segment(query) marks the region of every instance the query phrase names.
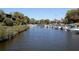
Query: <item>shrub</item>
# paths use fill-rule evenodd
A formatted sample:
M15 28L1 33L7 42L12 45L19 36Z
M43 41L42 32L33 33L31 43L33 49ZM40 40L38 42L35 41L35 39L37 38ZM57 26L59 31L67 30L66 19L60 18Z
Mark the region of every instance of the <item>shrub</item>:
M12 19L10 18L5 18L4 20L4 24L7 26L13 26L13 22L14 23Z

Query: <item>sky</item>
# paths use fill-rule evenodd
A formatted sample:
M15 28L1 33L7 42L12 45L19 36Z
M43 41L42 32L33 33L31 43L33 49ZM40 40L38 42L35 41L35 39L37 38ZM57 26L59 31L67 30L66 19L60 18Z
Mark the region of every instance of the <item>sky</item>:
M30 17L30 18L34 18L38 20L43 19L50 19L51 20L56 19L60 20L60 19L65 17L67 11L71 9L69 8L4 8L0 9L1 10L2 10L7 13L14 12L18 11L19 12L23 13L24 15Z

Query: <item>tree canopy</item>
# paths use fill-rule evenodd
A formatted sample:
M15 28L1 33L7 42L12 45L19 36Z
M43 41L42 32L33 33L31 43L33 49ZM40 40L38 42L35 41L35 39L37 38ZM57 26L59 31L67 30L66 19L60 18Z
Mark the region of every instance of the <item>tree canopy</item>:
M72 23L79 22L79 9L71 9L73 10L68 10L65 17L65 20L69 22L67 23Z

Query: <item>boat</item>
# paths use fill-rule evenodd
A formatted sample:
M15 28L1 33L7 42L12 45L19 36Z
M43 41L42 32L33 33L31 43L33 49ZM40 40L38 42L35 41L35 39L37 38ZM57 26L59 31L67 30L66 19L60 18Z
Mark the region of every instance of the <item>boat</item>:
M74 31L75 33L79 33L79 28L77 23L73 23L75 24L69 24L70 31Z

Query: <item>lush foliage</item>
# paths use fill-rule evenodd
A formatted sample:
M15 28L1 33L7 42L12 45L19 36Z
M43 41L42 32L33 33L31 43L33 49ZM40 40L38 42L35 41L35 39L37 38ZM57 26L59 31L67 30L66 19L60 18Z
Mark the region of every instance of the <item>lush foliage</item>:
M79 22L79 9L71 9L73 10L68 10L66 14L65 21L65 22L70 23L72 23Z
M0 22L4 23L6 27L7 26L20 25L25 25L30 22L30 18L27 16L23 16L25 15L19 12L15 12L8 14L1 10L0 11Z

